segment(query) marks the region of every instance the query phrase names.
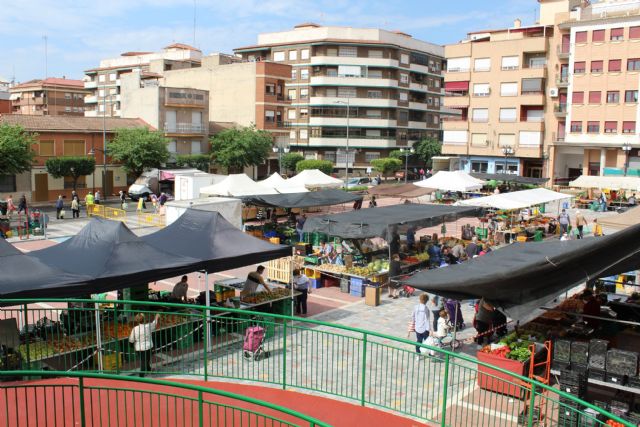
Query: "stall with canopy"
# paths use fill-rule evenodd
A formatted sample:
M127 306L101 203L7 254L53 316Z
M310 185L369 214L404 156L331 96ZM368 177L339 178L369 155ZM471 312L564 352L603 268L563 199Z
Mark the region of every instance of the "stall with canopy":
M308 192L307 188L303 185L292 183L285 179L278 173L274 173L266 179L258 182L260 184L266 187L271 188L275 190L279 193L287 194L290 193L301 193Z
M288 179L287 183L294 186L303 186L308 189L329 188L340 188L345 184L340 180L330 176L317 169L311 169L309 170L304 170L293 177Z
M243 197L242 200L245 204L250 205L264 207L299 208L304 208L336 205L346 203L351 203L357 200L361 200L363 196L355 193L351 193L336 189L327 189L312 192L308 192L284 194L271 195L251 196Z
M418 187L412 183L406 184L383 184L369 188L367 191L370 195L380 196L395 197L408 199L417 198L433 193L435 190L431 188L426 188Z
M640 177L626 176L602 176L582 175L574 180L569 182L569 187L574 187L588 189L606 189L619 190L640 191Z
M200 191L200 196L212 196L233 197L237 197L253 195L275 194L279 193L274 189L255 182L245 174L241 174L232 174L219 183L201 188Z
M514 183L520 184L537 185L542 185L547 182L550 178L543 178L525 177L513 174L497 173L489 174L491 173L485 173L471 172L469 175L475 178L486 181L498 181Z
M464 192L476 191L482 188L485 183L484 181L473 177L463 171L439 171L430 178L413 183L413 185L424 188L436 189L441 191Z
M474 206L488 208L493 208L507 210L512 210L521 209L556 201L563 200L570 200L573 196L566 194L557 192L542 188L535 189L525 190L506 193L496 194L490 196L474 198L458 201L455 205L464 206Z

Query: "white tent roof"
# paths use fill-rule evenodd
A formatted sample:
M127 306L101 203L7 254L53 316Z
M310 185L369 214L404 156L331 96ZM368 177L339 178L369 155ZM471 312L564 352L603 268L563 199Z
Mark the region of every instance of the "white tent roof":
M557 192L542 188L526 190L493 195L485 197L473 198L456 202L457 205L467 206L490 207L507 210L520 209L549 202L566 199L569 199L573 196L566 194Z
M583 175L574 180L569 183L569 187L587 188L610 189L623 189L635 191L640 191L640 177L624 176L595 176Z
M473 177L463 171L439 171L430 178L413 183L420 187L436 189L446 191L459 191L464 192L468 191L479 190L486 183L484 181Z
M245 174L232 174L219 183L201 188L200 193L201 196L218 196L237 197L253 195L278 194L276 190L255 182Z
M276 172L266 179L258 182L258 183L270 188L275 189L279 193L294 193L309 192L304 186L289 182L289 180L284 179L281 175Z
M327 175L317 169L310 170L305 170L293 177L287 180L286 182L295 186L303 186L307 188L337 188L341 187L345 184L340 180Z

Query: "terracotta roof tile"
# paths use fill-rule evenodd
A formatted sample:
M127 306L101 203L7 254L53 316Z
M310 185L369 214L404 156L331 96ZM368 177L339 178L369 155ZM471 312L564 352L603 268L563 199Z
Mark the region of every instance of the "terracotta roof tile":
M172 48L189 50L196 51L200 52L200 49L198 49L192 46L186 44L180 43L174 43L172 44L167 46L163 49L170 49Z
M12 89L18 89L32 87L52 85L59 86L64 86L76 88L84 88L84 81L80 80L61 78L47 78L43 80L41 79L34 79L20 84L13 87Z
M50 131L58 132L62 131L77 132L98 132L103 130L103 117L97 117L52 116L43 116L12 114L0 115L0 123L5 123L15 125L20 125L29 131L43 132ZM143 120L138 118L133 119L127 118L111 118L107 117L105 120L105 128L109 133L119 128L129 128L146 127L153 130L155 129Z

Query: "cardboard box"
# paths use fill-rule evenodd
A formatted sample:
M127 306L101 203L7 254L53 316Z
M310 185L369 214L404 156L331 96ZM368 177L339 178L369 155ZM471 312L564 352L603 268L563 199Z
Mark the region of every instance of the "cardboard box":
M365 304L371 306L376 306L380 305L381 287L367 286L365 288Z

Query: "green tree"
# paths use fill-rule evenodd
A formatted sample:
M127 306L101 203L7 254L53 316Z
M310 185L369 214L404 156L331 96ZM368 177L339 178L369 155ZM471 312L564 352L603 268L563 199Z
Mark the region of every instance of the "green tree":
M431 159L435 156L440 155L442 146L440 142L433 138L425 138L415 144L414 147L416 154L420 160L422 160L426 166L431 166Z
M195 168L208 173L211 161L211 156L208 154L193 154L191 155L178 155L176 159L176 165L179 167L186 167Z
M273 144L273 139L269 132L262 130L257 130L254 125L247 127L238 127L224 130L214 136L210 139L212 146L212 159L215 163L228 169L242 169L246 167L255 166L265 162Z
M317 169L321 171L326 174L331 174L333 170L334 166L332 162L327 160L308 160L302 160L296 163L296 171L300 172L304 170Z
M284 170L296 171L297 163L304 160L304 156L299 153L291 152L282 155L282 166Z
M36 135L28 133L25 129L18 125L5 124L0 124L0 175L16 175L31 169L35 154L32 149L32 145L37 143Z
M95 170L96 163L94 157L56 157L47 159L45 165L47 172L56 178L73 177L73 190L76 191L77 187L77 182L80 177L92 174Z
M115 136L112 141L108 144L107 149L108 155L115 160L121 162L126 172L137 177L141 175L145 169L152 168L157 168L168 161L170 155L167 147L169 140L163 136L162 132L154 131L140 127L142 128L122 129L117 129Z
M396 172L397 171L402 168L402 161L396 158L387 158L374 159L370 162L374 169L385 177Z
M393 150L389 153L389 157L392 158L400 159L404 159L404 155L402 151L400 150Z

